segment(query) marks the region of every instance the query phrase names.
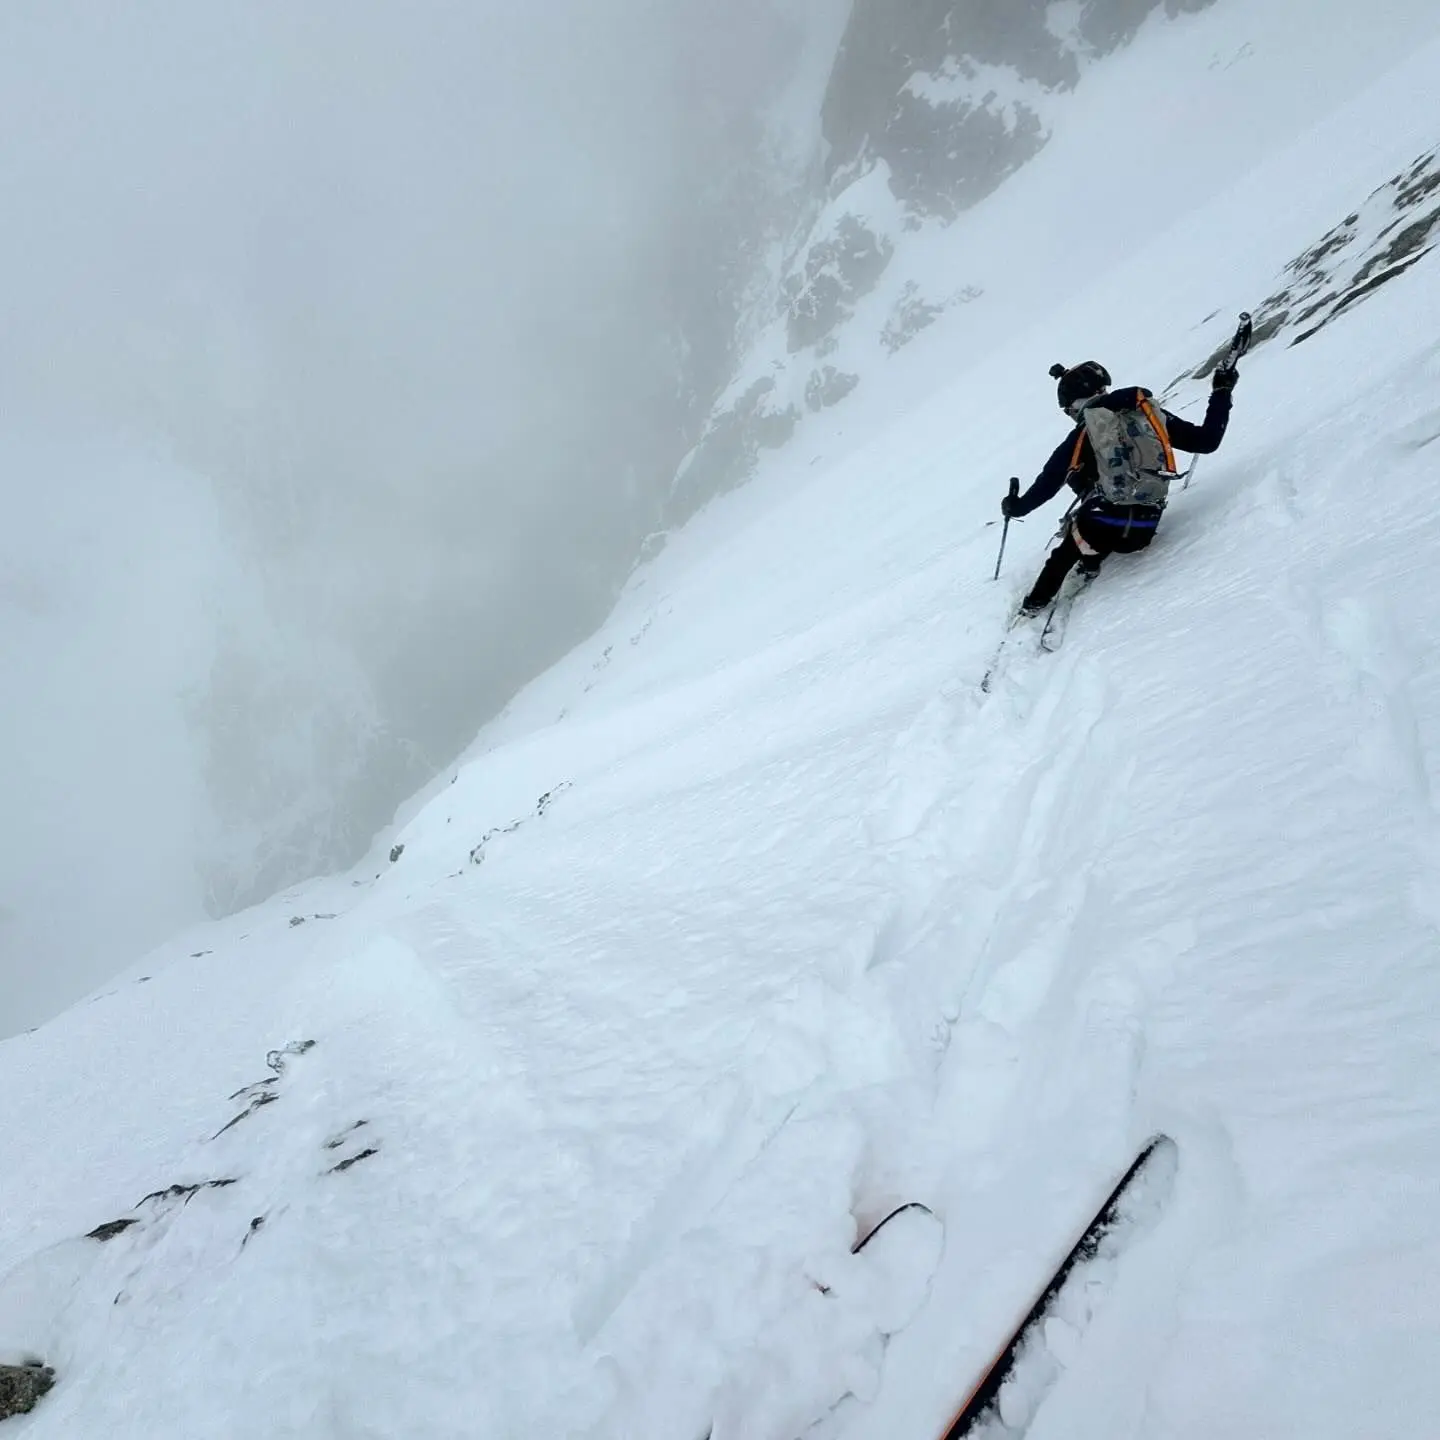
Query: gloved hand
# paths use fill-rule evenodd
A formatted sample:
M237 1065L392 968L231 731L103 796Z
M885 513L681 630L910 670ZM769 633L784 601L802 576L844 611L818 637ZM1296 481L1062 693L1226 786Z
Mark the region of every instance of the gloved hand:
M1001 505L1002 516L1007 519L1017 518L1023 513L1019 508L1019 497L1013 493L1009 493L1002 498Z
M1214 372L1212 378L1212 390L1217 391L1232 392L1238 379L1238 371L1237 367L1221 364Z

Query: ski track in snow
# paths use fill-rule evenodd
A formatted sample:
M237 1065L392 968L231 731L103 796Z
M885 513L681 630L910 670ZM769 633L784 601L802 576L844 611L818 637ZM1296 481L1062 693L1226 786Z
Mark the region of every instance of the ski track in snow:
M1440 749L1440 600L1427 582L1440 541L1435 262L1422 264L1295 350L1266 349L1247 360L1230 437L1175 503L1151 552L1113 560L1078 602L1056 655L1017 645L980 692L1008 603L1038 563L1050 522L1015 528L1002 584L988 583L998 534L981 526L1017 453L1044 458L1033 413L999 398L1057 332L1110 334L1138 283L1172 348L1144 360L1160 377L1195 363L1197 316L1272 277L1204 210L1181 260L1145 252L1129 275L1104 274L969 376L824 472L773 473L714 507L640 576L603 633L528 690L354 875L316 883L174 944L49 1026L1 1046L0 1360L38 1352L60 1377L35 1414L8 1423L16 1437L604 1437L640 1440L874 1440L937 1435L1146 1136L1176 1139L1174 1189L1155 1221L1044 1328L1050 1389L1034 1411L1007 1410L1007 1433L1049 1437L1423 1434L1438 1397L1429 1359L1440 1336L1440 1134L1432 1088L1440 1041L1440 848L1434 768ZM1397 133L1380 156L1351 111L1262 161L1237 194L1329 168L1338 219L1353 175L1378 185L1411 144ZM1366 116L1428 113L1437 51L1419 48L1410 69L1355 102ZM863 1249L856 1240L906 1200L923 1201ZM121 1217L137 1221L106 1241L80 1237Z

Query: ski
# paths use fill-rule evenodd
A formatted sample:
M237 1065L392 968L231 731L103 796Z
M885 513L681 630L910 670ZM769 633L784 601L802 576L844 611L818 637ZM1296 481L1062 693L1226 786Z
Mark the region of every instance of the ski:
M1040 649L1052 653L1059 649L1064 637L1071 611L1080 594L1086 589L1093 579L1094 575L1082 574L1076 582L1058 595L1049 608L1039 639Z
M1043 1327L1046 1320L1056 1315L1069 1296L1084 1288L1085 1271L1093 1262L1116 1257L1146 1217L1148 1197L1151 1217L1163 1200L1175 1168L1176 1146L1169 1138L1159 1134L1148 1141L1114 1187L974 1387L946 1431L942 1440L961 1440L992 1419L1001 1419L1002 1389L1043 1353ZM1031 1395L1032 1411L1040 1396ZM1058 1364L1051 1362L1052 1370L1058 1372ZM1049 1388L1042 1382L1035 1390Z
M1082 576L1079 581L1062 592L1044 613L1043 623L1036 642L1040 650L1052 653L1059 648L1067 626L1071 609L1079 595L1089 584L1093 576ZM1034 617L1017 611L1008 622L1002 638L982 675L980 686L982 693L991 694L1002 664L1022 627Z
M989 694L1006 655L1017 633L1025 623L1035 617L1024 614L1017 609L1011 616L1000 641L983 673L980 685L982 693Z
M980 687L982 693L987 694L991 693L992 687L1009 642L1010 632L1008 626L1006 633L995 651L981 678Z

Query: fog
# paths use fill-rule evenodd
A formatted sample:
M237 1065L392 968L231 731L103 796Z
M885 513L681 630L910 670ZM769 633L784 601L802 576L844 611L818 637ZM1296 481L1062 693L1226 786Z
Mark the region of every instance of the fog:
M0 11L0 180L7 203L0 233L0 579L0 1036L41 1021L182 925L239 907L303 876L353 862L400 801L452 757L523 682L598 623L662 512L668 483L726 366L743 254L763 216L737 213L724 197L762 162L761 112L781 93L813 28L837 31L846 1L558 0L551 4L264 0L242 6L195 0L20 0Z

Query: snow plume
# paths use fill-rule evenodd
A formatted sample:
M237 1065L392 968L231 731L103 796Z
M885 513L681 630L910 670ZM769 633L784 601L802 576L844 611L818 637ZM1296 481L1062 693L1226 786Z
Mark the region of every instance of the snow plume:
M754 117L816 71L811 21L838 35L838 0L711 7L700 3L489 7L312 0L229 9L153 0L118 11L62 0L0 16L0 166L9 204L0 244L0 382L5 512L0 644L9 663L0 762L7 849L0 890L0 1035L37 1020L183 919L262 897L278 884L353 860L396 804L466 743L517 686L598 622L625 577L700 411L728 372L733 289L747 278L740 223L714 224L761 139Z

